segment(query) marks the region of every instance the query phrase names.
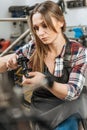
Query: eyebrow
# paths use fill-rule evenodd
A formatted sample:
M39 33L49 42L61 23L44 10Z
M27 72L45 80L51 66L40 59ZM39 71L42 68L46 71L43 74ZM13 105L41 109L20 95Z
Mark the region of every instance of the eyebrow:
M47 26L46 22L42 21L42 22L38 24L42 25L40 24L46 24ZM38 26L37 24L33 24L33 27Z

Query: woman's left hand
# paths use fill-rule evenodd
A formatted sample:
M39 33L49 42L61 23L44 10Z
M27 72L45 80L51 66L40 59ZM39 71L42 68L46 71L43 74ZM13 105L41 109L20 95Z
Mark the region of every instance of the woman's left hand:
M36 88L37 87L44 86L46 82L45 75L43 73L39 72L29 72L29 76L31 77L32 75L32 78L26 78L24 75L23 77L22 81L23 79L22 84L23 86L28 85L26 86L31 86Z

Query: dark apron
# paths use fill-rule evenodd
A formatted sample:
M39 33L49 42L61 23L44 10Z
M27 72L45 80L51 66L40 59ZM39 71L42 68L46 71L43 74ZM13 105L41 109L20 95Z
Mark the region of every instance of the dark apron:
M54 128L63 121L72 115L76 115L79 118L83 118L83 119L87 118L87 115L85 103L87 103L87 96L86 96L87 94L85 94L87 91L84 91L79 98L70 102L71 101L68 101L62 100L56 97L51 93L49 91L42 87L38 88L33 92L33 94L31 100L31 108L30 112L39 116L43 119L53 128ZM48 70L46 66L45 65L45 69L44 73L47 75L50 75L54 80L55 81L61 83L67 83L69 78L69 76L71 69L70 65L71 51L71 43L69 42L68 41L64 57L64 66L63 73L62 77L56 77L51 74ZM38 129L37 128L36 126L34 126L34 130L41 130L39 129L42 129L38 126ZM83 105L83 109L82 107Z

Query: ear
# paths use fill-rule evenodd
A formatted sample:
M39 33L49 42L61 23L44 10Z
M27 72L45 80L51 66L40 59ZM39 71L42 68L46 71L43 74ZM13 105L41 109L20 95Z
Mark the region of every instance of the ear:
M59 21L58 20L58 25L61 27L63 27L64 23Z

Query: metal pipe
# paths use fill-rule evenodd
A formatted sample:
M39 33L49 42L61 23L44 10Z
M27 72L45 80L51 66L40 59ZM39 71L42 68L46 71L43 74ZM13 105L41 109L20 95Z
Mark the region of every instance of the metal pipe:
M6 50L1 53L0 57L1 57L8 53L19 41L29 34L30 30L28 28L24 33L11 44Z
M4 22L6 22L19 21L27 21L27 17L25 18L0 18L0 22L6 21Z

